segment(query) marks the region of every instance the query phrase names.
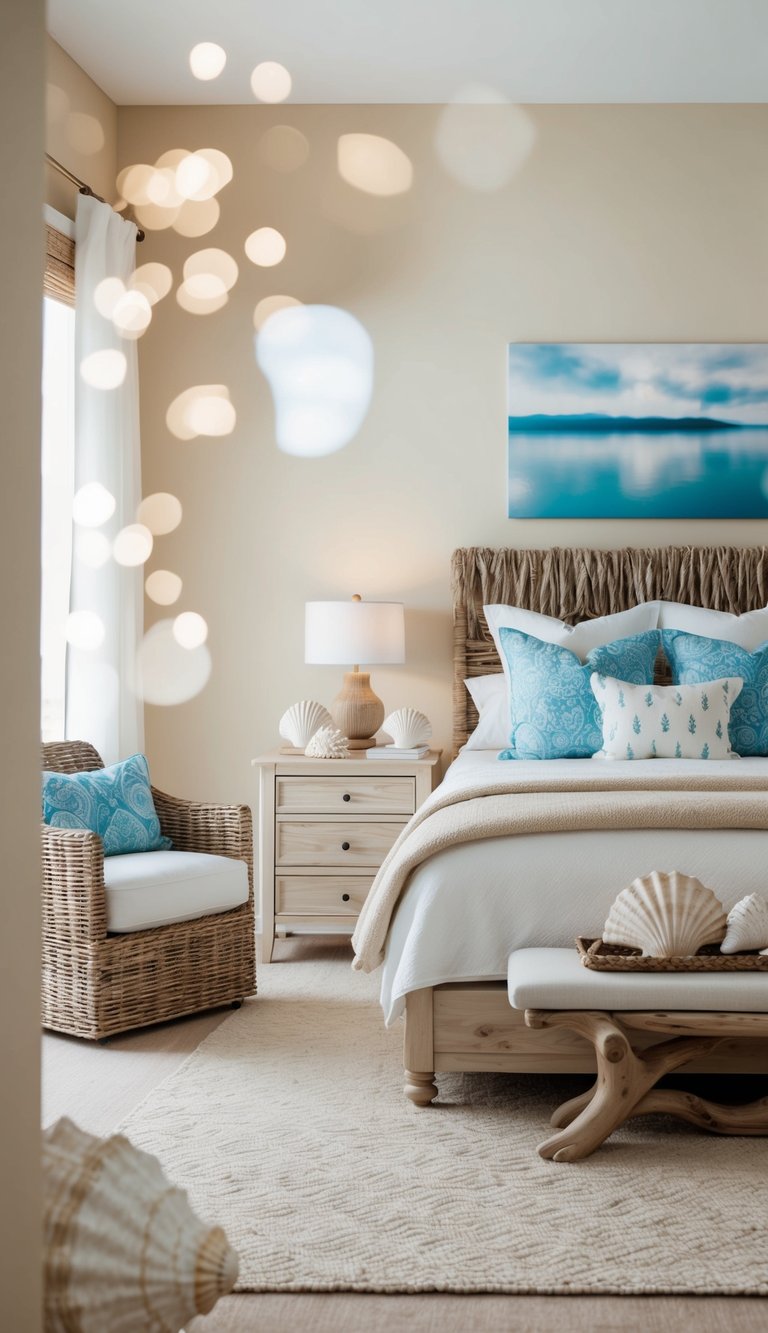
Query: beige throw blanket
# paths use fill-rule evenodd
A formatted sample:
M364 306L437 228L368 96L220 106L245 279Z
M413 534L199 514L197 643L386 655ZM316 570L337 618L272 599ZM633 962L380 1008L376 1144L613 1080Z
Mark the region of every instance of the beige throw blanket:
M362 910L352 939L355 970L372 971L382 963L390 922L411 872L433 855L457 844L494 837L567 831L650 828L725 829L768 829L768 774L745 771L737 761L707 773L677 767L677 761L670 761L669 772L644 773L638 763L636 773L618 772L607 764L593 773L556 777L502 774L494 781L444 784L432 794L401 833L380 868Z

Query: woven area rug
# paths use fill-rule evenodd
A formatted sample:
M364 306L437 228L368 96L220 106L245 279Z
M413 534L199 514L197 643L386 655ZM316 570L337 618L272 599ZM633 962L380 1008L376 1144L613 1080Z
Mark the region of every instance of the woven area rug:
M241 1259L239 1291L351 1290L388 1292L669 1293L768 1294L767 1202L768 1140L716 1138L663 1118L640 1119L621 1131L593 1157L578 1165L546 1163L535 1154L555 1105L585 1085L581 1080L535 1076L442 1075L439 1100L431 1109L417 1110L401 1094L401 1030L386 1031L376 1000L377 977L351 972L348 961L276 963L259 971L260 996L229 1017L120 1127L136 1144L158 1155L171 1179L185 1187L201 1216L224 1226Z

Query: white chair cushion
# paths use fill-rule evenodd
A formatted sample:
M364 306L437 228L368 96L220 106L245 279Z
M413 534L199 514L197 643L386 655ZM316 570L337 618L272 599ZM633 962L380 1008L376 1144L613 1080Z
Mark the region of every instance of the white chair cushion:
M768 971L679 973L598 972L584 967L574 949L534 948L517 950L510 955L508 971L508 991L510 1004L516 1009L579 1010L619 1011L628 1010L768 1012Z
M108 932L126 933L188 920L234 908L244 903L248 896L248 874L245 862L227 857L173 850L162 850L107 857L104 864Z

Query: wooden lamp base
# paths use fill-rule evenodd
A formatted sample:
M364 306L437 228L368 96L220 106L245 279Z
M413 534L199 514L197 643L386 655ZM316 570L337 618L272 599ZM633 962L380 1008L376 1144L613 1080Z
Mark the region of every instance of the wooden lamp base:
M342 689L330 705L330 711L334 724L348 739L350 750L359 750L374 747L375 735L383 723L385 712L383 703L370 687L370 673L354 670L344 674Z

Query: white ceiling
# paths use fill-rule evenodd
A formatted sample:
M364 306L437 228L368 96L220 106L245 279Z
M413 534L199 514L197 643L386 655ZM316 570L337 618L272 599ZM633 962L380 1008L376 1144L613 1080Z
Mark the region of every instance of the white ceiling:
M437 103L451 100L464 85L482 83L519 102L768 102L768 0L269 0L68 0L49 0L49 31L117 104L250 103L249 71L262 60L277 60L293 74L292 101L304 103ZM226 69L218 79L202 84L190 74L187 52L199 41L216 41L229 53Z

